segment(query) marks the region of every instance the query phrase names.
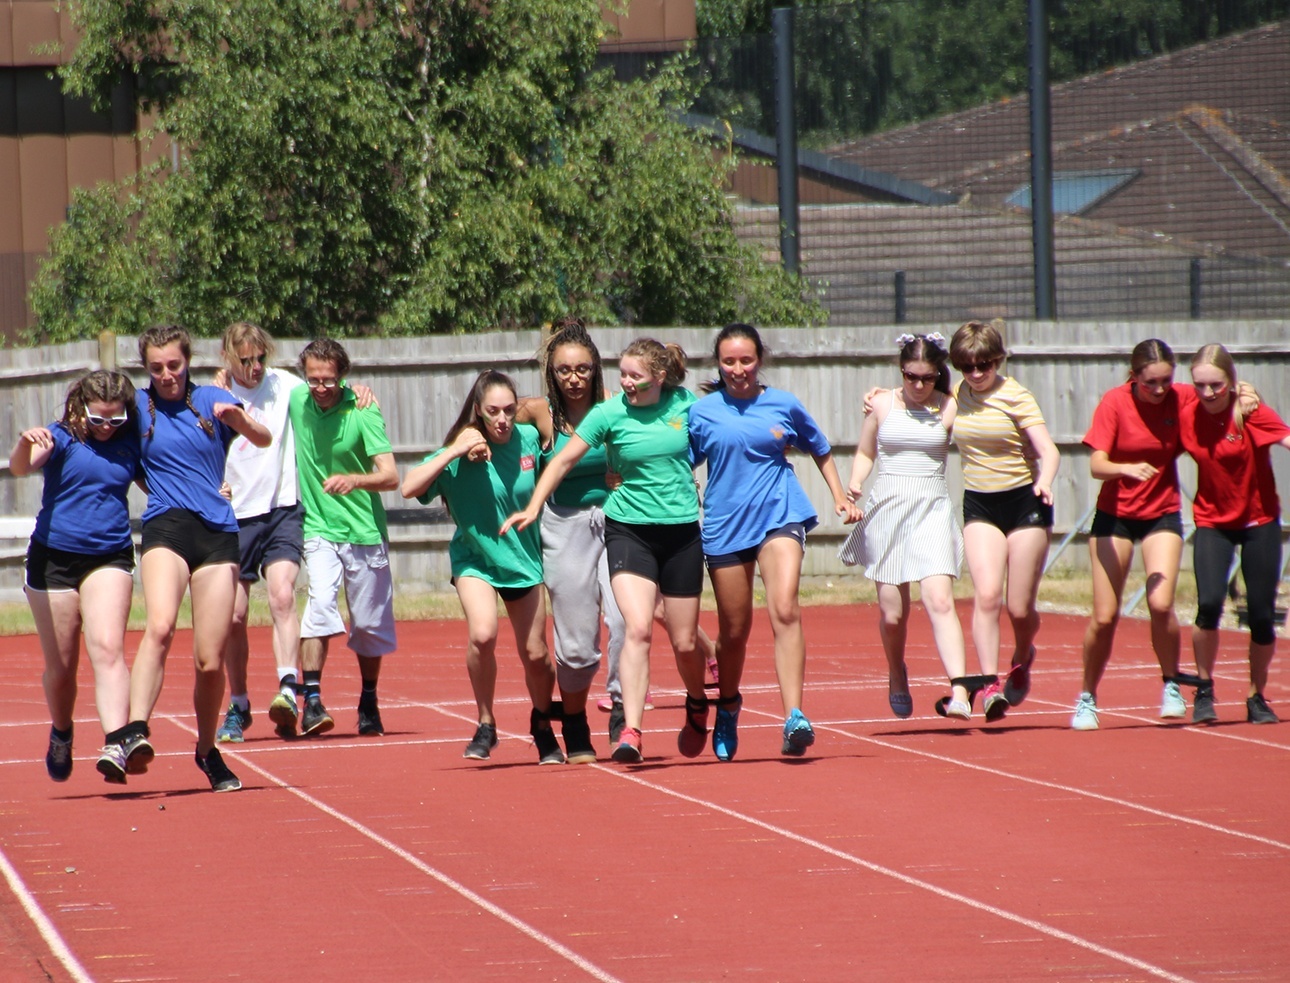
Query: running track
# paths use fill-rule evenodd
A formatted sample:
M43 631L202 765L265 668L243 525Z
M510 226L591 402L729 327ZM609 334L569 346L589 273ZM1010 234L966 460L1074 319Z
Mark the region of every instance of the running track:
M323 690L339 726L322 740L279 742L262 713L273 684L268 657L252 655L254 727L229 761L247 786L240 794L212 795L192 761L189 636L180 633L153 729L158 761L122 791L103 783L92 765L99 734L87 668L83 665L75 773L66 785L49 782L42 763L47 731L35 638L0 639L0 981L403 980L1172 980L1290 980L1290 728L1244 724L1241 635L1224 633L1217 727L1163 726L1155 717L1160 686L1143 623L1124 623L1101 695L1102 731L1077 735L1065 727L1078 685L1080 618L1046 615L1032 698L998 724L952 725L931 712L944 687L924 616L916 611L909 656L916 716L904 722L890 716L873 608L808 608L808 710L820 739L803 761L779 757L779 708L764 617L754 633L737 761L683 760L674 749L682 699L666 644L655 645L655 710L646 715L644 766L539 767L529 742L520 668L508 645L500 667L502 743L485 766L460 757L474 725L459 622L405 624L381 685L385 738L353 736L358 674L348 657L334 656ZM1286 672L1275 664L1269 700L1290 712ZM257 632L253 651L267 654L267 632ZM606 716L592 712L601 747Z

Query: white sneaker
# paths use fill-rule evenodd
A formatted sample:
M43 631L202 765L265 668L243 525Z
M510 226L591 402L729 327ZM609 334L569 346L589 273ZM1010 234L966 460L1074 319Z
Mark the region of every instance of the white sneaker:
M1087 692L1082 692L1078 698L1071 721L1071 729L1081 731L1089 731L1099 729L1098 713L1094 696Z
M1176 718L1185 718L1187 710L1186 705L1177 682L1170 680L1164 684L1161 701L1160 717L1169 719Z

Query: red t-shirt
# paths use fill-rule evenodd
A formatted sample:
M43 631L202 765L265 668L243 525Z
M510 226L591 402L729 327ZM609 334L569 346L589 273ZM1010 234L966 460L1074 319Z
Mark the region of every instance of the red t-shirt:
M1270 446L1290 435L1290 429L1274 411L1263 405L1247 418L1241 431L1237 430L1232 419L1231 407L1219 414L1208 413L1197 400L1181 410L1181 443L1197 462L1198 486L1193 505L1196 526L1236 530L1280 519L1280 509L1270 457Z
M1134 397L1132 382L1106 392L1095 409L1093 420L1082 442L1093 450L1105 452L1113 463L1147 463L1157 468L1157 474L1146 482L1121 477L1104 481L1096 504L1100 511L1125 519L1148 520L1181 510L1181 501L1175 460L1182 450L1179 434L1180 407L1197 400L1194 387L1175 384L1160 404L1147 403Z

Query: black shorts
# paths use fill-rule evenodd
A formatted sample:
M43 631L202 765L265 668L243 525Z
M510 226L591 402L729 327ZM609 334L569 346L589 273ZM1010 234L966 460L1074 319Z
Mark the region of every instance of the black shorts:
M264 514L239 520L240 578L243 582L253 583L259 579L260 572L276 561L290 561L301 565L303 556L303 507L298 503L294 505L276 508Z
M768 532L758 545L730 553L710 555L705 558L709 570L730 566L740 566L755 561L763 545L772 538L784 537L795 539L804 551L807 532L804 522L792 522Z
M678 524L627 524L605 517L605 540L610 576L621 572L640 576L655 582L665 597L698 597L703 591L703 553L698 521Z
M110 567L132 573L134 566L134 546L128 546L114 552L102 554L86 554L56 549L40 542L33 537L29 545L26 558L26 586L35 591L70 591L79 590L82 583L94 571L104 567Z
M490 584L497 593L503 602L512 603L523 599L529 595L538 585L534 585L519 587L501 587ZM452 577L449 582L455 587L457 583L457 577Z
M1112 537L1137 542L1156 532L1170 532L1182 537L1183 533L1181 512L1172 512L1153 519L1135 519L1123 518L1099 509L1095 513L1089 534L1090 538L1105 538Z
M140 556L152 549L165 548L179 555L186 563L190 572L202 566L220 563L240 563L240 554L237 533L211 529L195 513L185 509L172 509L150 519L143 525Z
M965 489L963 503L963 522L965 526L972 522L983 522L996 526L1006 535L1017 529L1031 527L1051 529L1054 521L1052 506L1044 503L1029 484L999 492L983 492Z

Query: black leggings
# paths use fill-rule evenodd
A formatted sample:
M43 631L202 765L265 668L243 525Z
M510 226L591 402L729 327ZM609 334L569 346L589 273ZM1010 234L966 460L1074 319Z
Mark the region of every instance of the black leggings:
M1279 522L1273 521L1259 526L1230 530L1200 527L1195 530L1193 563L1198 595L1198 607L1195 623L1196 627L1210 630L1218 628L1227 589L1227 576L1236 547L1241 546L1241 571L1247 598L1248 621L1252 641L1257 644L1271 644L1275 638L1274 617L1276 592L1280 571L1282 542Z

